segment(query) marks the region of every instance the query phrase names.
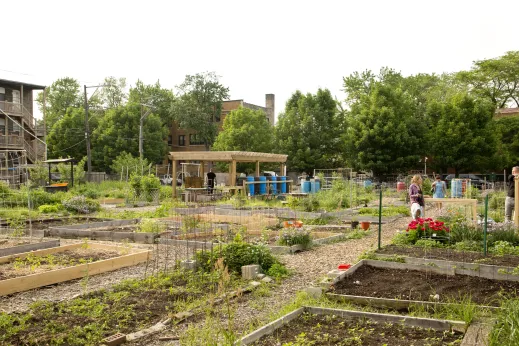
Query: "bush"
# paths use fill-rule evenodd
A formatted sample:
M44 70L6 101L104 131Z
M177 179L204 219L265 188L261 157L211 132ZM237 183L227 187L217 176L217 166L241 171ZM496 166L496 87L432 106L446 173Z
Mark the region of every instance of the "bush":
M278 278L284 278L289 276L290 275L290 271L283 265L279 263L274 263L271 267L267 272L267 275L271 277Z
M400 232L396 234L392 240L393 245L405 246L414 245L415 243L418 239L418 234L416 230L409 230L405 232Z
M462 221L464 222L457 222L453 223L450 229L451 230L450 235L450 241L454 243L465 241L483 241L483 232L472 224Z
M38 207L39 212L46 214L52 213L56 213L60 211L62 209L62 205L60 204L52 204L50 205L42 205Z
M278 242L279 245L289 246L296 245L301 245L305 248L307 248L311 245L312 239L310 233L310 231L305 229L302 227L300 228L290 228L282 230Z
M513 225L505 225L495 229L491 232L489 232L488 237L488 246L493 246L497 242L504 241L502 242L507 242L515 246L519 245L519 235L517 234Z
M165 229L165 224L161 223L156 220L148 219L143 219L139 224L136 230L137 232L150 233L160 233L164 231Z
M519 247L516 247L512 244L506 241L499 241L495 242L494 246L490 248L490 252L498 256L511 255L519 255Z
M465 240L463 241L457 242L454 246L456 250L463 251L481 251L482 249L482 243L480 242L475 241L471 240Z
M85 197L86 196L76 196L62 202L66 210L74 213L87 214L92 213L101 209L99 202Z
M234 242L220 248L209 251L198 251L195 256L196 259L201 268L205 271L211 271L214 267L214 266L219 257L224 259L224 263L230 271L241 275L241 267L245 265L257 264L261 266L263 272L267 272L273 265L279 262L272 254L268 247L261 245L254 245L242 242Z

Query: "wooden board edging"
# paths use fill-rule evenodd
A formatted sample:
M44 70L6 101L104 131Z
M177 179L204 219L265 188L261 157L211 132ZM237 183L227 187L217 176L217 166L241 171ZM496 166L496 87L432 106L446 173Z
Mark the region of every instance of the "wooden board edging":
M27 252L39 250L51 248L60 246L60 240L58 239L56 240L52 240L44 241L36 243L20 245L8 248L0 249L0 258L3 257L22 253Z

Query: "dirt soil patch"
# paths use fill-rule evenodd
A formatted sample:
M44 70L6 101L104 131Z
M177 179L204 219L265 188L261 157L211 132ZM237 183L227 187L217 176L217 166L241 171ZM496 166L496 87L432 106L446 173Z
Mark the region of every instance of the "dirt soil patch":
M519 282L501 281L463 275L444 275L412 270L379 268L363 265L350 276L337 283L332 290L333 293L351 295L410 300L427 301L434 301L433 295L439 295L439 301L444 302L459 300L466 295L475 303L482 305L498 306L501 292L513 295L519 290Z
M362 345L366 346L395 345L403 346L434 345L445 345L463 338L463 334L458 332L445 332L415 327L410 327L399 324L387 323L378 323L371 320L363 319L346 320L338 316L326 315L316 315L305 313L269 335L251 344L257 346L275 346L284 344L297 345Z
M114 251L94 249L89 249L77 248L79 249L68 250L61 252L40 256L29 255L25 258L16 258L12 261L8 263L0 264L0 280L8 279L60 269L76 265L94 262L120 256L119 251Z
M452 249L438 248L408 247L389 245L375 252L379 254L390 255L398 255L419 258L423 258L445 260L469 263L476 263L514 267L519 265L519 256L508 255L502 256L484 255L484 253L464 251L457 251Z

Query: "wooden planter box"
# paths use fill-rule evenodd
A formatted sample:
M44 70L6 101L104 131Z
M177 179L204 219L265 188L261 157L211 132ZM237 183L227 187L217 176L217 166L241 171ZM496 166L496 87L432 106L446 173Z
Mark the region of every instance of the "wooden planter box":
M38 250L51 248L60 246L60 240L52 240L48 241L44 241L35 243L21 245L5 248L0 249L0 257L2 257Z
M126 248L118 246L114 246L101 244L88 244L88 247L94 249L118 251L122 254L117 257L85 264L59 269L37 274L33 274L24 276L0 281L0 296L11 294L58 283L115 270L120 268L132 266L152 259L152 251L143 249ZM0 257L0 264L11 262L16 258L24 258L29 255L40 256L81 248L85 244L74 244L70 245L36 251L20 254Z

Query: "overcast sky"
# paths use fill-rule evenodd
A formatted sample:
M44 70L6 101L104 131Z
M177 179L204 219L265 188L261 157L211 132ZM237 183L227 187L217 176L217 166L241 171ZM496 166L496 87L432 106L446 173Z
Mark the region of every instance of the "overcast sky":
M497 57L510 50L519 50L519 27L517 20L519 0L471 1L452 0L446 1L280 1L187 1L117 1L113 0L63 1L2 1L1 24L3 29L0 64L0 78L50 85L56 79L67 76L78 79L81 84L95 85L107 76L126 77L129 85L140 79L147 83L159 82L170 90L182 82L185 75L214 70L221 78L222 83L230 88L231 99L243 99L248 102L264 106L266 92L276 94L276 113L283 111L285 102L295 90L314 93L320 87L329 89L340 100L345 98L342 88L342 78L355 71L370 69L378 71L382 66L389 66L407 75L421 72L432 73L451 72L470 68L473 60Z

